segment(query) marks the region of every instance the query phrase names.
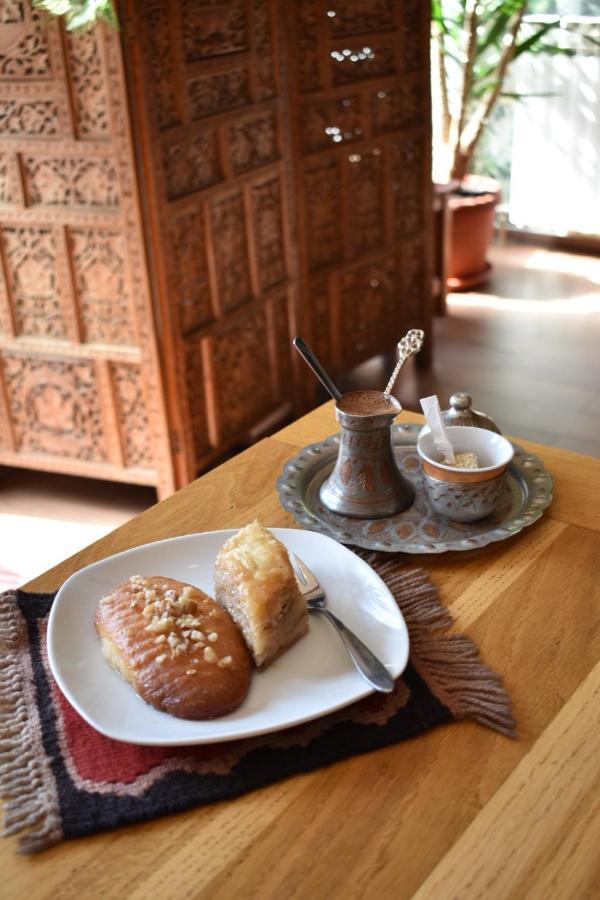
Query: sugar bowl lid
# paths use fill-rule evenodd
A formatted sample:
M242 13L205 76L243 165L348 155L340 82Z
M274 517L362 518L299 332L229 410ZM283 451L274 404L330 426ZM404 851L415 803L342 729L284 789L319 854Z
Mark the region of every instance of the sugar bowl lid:
M463 425L483 428L501 434L500 430L493 420L485 414L479 411L472 409L472 399L470 395L464 392L456 392L450 398L450 408L442 413L443 422L447 425L458 426Z

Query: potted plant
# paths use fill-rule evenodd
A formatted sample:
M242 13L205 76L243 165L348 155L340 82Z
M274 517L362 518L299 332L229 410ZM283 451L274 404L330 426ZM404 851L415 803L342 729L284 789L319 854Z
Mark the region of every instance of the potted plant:
M451 289L468 288L486 279L490 269L486 254L493 233L494 211L500 196L500 184L493 179L471 174L470 169L474 154L498 101L503 97L521 99L524 95L504 91L511 62L524 54L569 52L548 39L549 32L561 25L559 17L535 26L525 20L529 0L432 0L432 89L434 181L452 186L452 193L449 202L451 213L448 284Z

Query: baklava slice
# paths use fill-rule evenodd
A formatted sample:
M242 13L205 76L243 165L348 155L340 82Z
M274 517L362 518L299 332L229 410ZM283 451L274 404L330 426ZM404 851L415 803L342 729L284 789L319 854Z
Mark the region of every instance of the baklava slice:
M223 545L218 554L214 574L216 599L227 611L239 627L258 669L264 669L308 631L308 615L306 603L298 587L286 548L270 531L255 521L243 528Z

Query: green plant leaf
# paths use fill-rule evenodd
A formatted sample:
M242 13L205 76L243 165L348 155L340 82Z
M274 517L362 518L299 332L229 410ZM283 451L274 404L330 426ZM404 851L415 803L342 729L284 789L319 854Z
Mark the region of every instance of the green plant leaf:
M533 54L563 55L572 57L577 55L577 51L575 48L563 47L557 45L547 44L539 44L529 51Z
M502 48L502 39L506 31L507 26L513 16L520 11L526 4L528 0L504 0L504 2L500 2L495 8L483 11L480 17L481 24L490 26L485 36L478 42L477 55L480 56L493 46L498 48Z
M501 92L500 96L503 98L519 101L525 100L531 98L556 97L561 96L561 92L530 92L526 93L512 92Z
M51 15L64 18L67 30L72 31L92 27L97 21L102 20L111 26L118 29L119 25L118 17L112 0L32 0L32 5L45 11Z
M543 36L560 25L560 18L553 21L546 23L522 42L516 45L513 55L513 60L526 52L532 51Z

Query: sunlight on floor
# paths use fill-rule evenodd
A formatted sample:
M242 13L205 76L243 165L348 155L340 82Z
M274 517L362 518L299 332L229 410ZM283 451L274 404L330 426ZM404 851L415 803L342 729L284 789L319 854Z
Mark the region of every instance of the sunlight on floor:
M26 582L111 531L114 526L59 520L32 516L0 514L0 590L15 587Z
M560 300L544 300L510 299L502 297L478 294L459 295L455 294L448 297L447 304L449 308L473 307L491 309L514 314L544 314L574 316L595 314L600 313L600 291L576 297Z

